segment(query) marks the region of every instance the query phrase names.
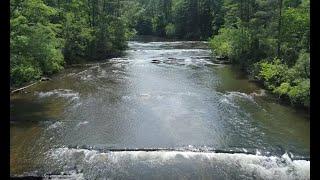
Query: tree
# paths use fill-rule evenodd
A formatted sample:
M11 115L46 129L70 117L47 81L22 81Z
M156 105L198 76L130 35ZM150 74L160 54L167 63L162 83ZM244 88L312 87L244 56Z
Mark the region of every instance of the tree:
M50 75L62 69L65 63L69 64L76 63L80 61L97 60L104 59L108 57L119 55L126 47L126 41L131 33L128 21L124 20L125 16L120 15L120 1L98 0L61 0L57 1L49 0L28 0L28 1L14 0L10 1L10 24L11 28L10 35L10 59L11 85L19 85L38 78L43 75Z
M11 85L20 85L31 80L38 78L43 74L48 75L58 71L62 69L64 63L61 49L63 45L63 40L57 37L59 30L59 26L50 22L50 17L54 16L57 12L55 9L46 5L40 0L32 0L28 1L13 1L11 4L11 12L10 25L11 29L10 34L10 61Z
M309 51L310 33L309 0L302 1L298 0L272 0L268 1L260 0L224 0L222 11L224 15L224 23L222 28L210 40L212 50L215 54L228 57L234 63L239 65L249 73L251 73L251 77L255 78L263 82L266 87L279 96L290 100L292 104L297 105L309 106L309 88L310 64Z

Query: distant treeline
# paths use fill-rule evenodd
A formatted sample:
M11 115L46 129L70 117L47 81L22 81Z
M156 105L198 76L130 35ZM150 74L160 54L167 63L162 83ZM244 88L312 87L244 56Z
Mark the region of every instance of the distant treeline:
M222 0L133 0L129 10L125 10L130 23L129 26L131 29L135 29L136 33L140 35L150 35L173 38L193 40L198 40L200 39L205 40L218 32L218 30L223 23Z
M26 0L10 0L10 21L11 27L10 38L11 58L10 56L11 85L18 85L38 78L43 75L49 75L62 69L65 64L77 63L83 61L104 59L113 56L119 55L126 47L126 40L135 35L150 35L168 38L173 38L189 40L209 40L214 54L228 58L235 64L239 64L252 78L261 82L269 89L283 99L287 99L294 105L309 107L310 89L310 25L309 18L310 4L309 0Z

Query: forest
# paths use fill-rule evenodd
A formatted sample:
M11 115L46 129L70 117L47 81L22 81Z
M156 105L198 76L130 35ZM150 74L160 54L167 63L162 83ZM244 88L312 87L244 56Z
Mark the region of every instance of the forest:
M309 107L310 101L310 0L304 0L125 0L10 0L10 86L16 87L41 78L43 76L49 76L63 69L68 65L91 61L96 61L118 56L126 49L128 40L138 35L148 35L181 40L199 40L208 41L214 55L229 59L231 63L241 67L248 74L249 78L262 84L276 96L289 102L294 106Z

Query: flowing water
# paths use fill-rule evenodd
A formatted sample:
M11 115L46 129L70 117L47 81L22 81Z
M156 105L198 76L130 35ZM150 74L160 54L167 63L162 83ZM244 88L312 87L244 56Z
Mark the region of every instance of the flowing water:
M253 83L249 82L237 69L227 65L217 63L212 57L206 43L182 41L168 42L153 42L131 41L124 57L112 59L88 66L69 68L54 77L51 81L43 82L29 88L26 93L15 94L11 96L10 168L11 176L43 176L47 178L94 179L114 178L119 179L310 179L310 163L308 159L310 144L310 125L308 113L299 111L279 103Z

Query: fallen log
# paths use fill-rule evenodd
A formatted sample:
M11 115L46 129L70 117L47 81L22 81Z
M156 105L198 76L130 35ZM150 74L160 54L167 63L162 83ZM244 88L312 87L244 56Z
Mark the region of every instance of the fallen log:
M38 82L35 82L29 85L25 86L21 88L16 89L10 92L12 94L23 90L36 84L41 81L36 81Z
M23 87L16 89L11 91L10 94L12 94L23 90L36 84L39 82L44 81L50 81L51 79L52 78L45 77L41 77L40 80L37 81L33 83Z

